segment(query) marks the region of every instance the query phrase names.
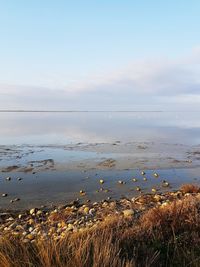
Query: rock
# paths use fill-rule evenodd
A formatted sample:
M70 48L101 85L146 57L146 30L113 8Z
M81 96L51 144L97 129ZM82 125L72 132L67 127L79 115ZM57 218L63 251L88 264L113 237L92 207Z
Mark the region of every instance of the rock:
M6 177L5 179L8 181L12 180L11 179L11 177Z
M131 179L134 181L132 182L137 182L137 179L135 178Z
M90 216L91 215L94 215L95 211L94 207L93 209L92 207L89 211Z
M156 202L158 202L163 199L162 198L161 196L156 194L154 197L153 197Z
M156 188L152 188L152 190L150 190L154 193L158 191L157 190Z
M147 181L147 178L145 177L142 179L145 181Z
M33 227L29 227L28 230L30 233L35 229Z
M154 177L157 177L155 178L159 177L159 174L158 173L154 173Z
M85 207L83 211L84 211L84 213L88 214L89 212L89 207Z
M121 184L125 184L126 182L119 180L118 183Z
M28 220L28 224L32 225L32 223L33 225L35 221L31 218L31 219Z
M3 197L7 197L9 195L7 193L3 193L2 196Z
M29 240L33 240L34 239L34 235L30 234L29 234L25 237Z
M67 227L68 230L73 230L74 228L73 224L68 224Z
M29 212L31 215L34 215L36 212L37 211L36 208L31 209Z
M123 211L123 215L126 217L129 217L134 215L134 210L132 209L128 209Z
M14 218L12 217L8 217L10 218L6 219L6 221L14 221Z
M23 179L20 177L18 177L17 180L20 181Z
M138 187L136 187L136 191L141 191L141 189L138 185Z
M36 214L38 216L42 215L43 212L40 210L38 210Z
M102 184L105 182L103 181L105 180L101 179L98 181Z
M168 187L169 185L169 183L167 181L163 180L163 185L164 187Z
M143 171L140 173L143 175L145 175L145 172Z

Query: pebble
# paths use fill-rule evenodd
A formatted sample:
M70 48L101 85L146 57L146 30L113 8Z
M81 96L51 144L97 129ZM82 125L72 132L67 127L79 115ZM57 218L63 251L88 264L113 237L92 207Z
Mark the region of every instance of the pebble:
M9 181L11 180L11 177L6 177L6 180Z
M105 183L104 182L103 178L102 180L101 178L99 182L101 183L99 184L101 184Z
M158 173L154 173L154 177L157 177L155 178L159 177L159 174Z
M118 183L121 184L125 184L127 183L121 180L119 180Z
M34 235L30 234L28 234L27 236L26 234L26 239L31 240L35 239L34 238Z
M34 208L32 209L28 212L32 215L34 215L36 213L36 209Z
M88 214L90 209L88 208L90 207L85 207L83 211L84 211L84 213Z
M3 197L7 197L9 195L7 193L3 193L2 196Z
M169 183L168 182L164 180L163 182L163 186L168 187L169 185Z
M42 215L43 212L40 210L38 210L36 214L38 216Z
M123 214L125 217L129 217L134 215L134 210L132 209L126 209L128 210L123 210Z
M143 171L140 173L143 175L145 175L145 172Z
M132 182L137 182L137 179L135 178L131 179L134 181Z

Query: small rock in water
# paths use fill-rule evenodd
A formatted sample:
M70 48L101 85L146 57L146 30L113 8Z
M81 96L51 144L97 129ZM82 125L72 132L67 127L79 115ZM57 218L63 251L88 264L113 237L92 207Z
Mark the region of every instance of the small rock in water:
M17 180L20 181L23 179L20 177L18 177Z
M169 183L167 181L163 180L163 185L164 187L168 187L169 185Z
M127 182L121 181L123 180L119 180L118 183L121 184L125 184Z
M142 179L145 181L147 181L147 178L145 177Z
M135 182L137 182L137 179L135 178L131 179Z
M157 189L156 188L152 188L152 192L155 192L153 193L157 192Z
M20 198L15 198L13 201L15 202L20 201Z
M155 178L159 177L159 174L158 173L154 173L154 177L157 177Z
M136 187L136 191L141 191L141 188L140 187Z
M102 179L101 178L99 182L102 184L104 183L104 180Z
M9 195L7 193L3 193L2 196L3 197L7 197Z
M6 180L9 181L11 180L11 177L6 177Z
M145 175L145 172L143 171L140 173L143 175Z

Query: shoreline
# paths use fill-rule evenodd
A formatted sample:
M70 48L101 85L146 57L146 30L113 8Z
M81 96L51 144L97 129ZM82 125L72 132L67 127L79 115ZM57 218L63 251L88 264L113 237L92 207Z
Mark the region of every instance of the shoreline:
M116 201L109 200L101 202L81 204L77 201L50 210L40 209L31 209L23 213L7 214L1 214L0 230L0 264L5 267L7 266L24 267L33 266L37 267L50 266L63 266L67 267L74 266L93 266L93 262L97 266L131 267L136 266L189 266L196 266L200 263L199 256L199 248L200 242L198 237L200 221L200 188L193 185L183 185L178 191L161 194L148 194L132 199L123 199Z
M145 213L152 209L157 208L163 209L168 206L177 201L181 201L187 197L194 196L200 200L200 189L195 185L183 185L180 190L169 191L162 193L156 192L154 193L142 194L136 197L117 199L113 200L109 198L98 202L94 202L87 200L78 199L68 203L57 206L49 207L44 206L21 210L12 210L0 209L0 236L1 238L4 234L13 235L20 238L26 242L34 240L37 238L42 239L49 238L48 234L53 227L55 234L57 231L56 240L62 238L62 233L73 232L78 232L91 227L97 227L99 223L103 222L107 216L134 217L140 218ZM41 225L45 226L45 230L41 233ZM80 192L80 196L85 194L85 192ZM29 238L26 238L29 234L33 235ZM58 228L61 230L57 232Z

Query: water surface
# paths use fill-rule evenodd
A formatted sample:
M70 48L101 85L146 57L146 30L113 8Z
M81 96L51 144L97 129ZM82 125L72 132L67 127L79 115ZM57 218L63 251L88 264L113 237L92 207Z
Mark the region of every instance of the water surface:
M200 113L196 112L65 112L61 113L47 112L36 113L32 112L0 112L0 165L1 175L0 179L1 193L7 193L8 197L0 199L0 208L25 208L43 204L48 205L65 202L79 197L79 190L84 189L88 194L82 199L100 200L108 197L117 198L124 196L130 197L139 193L135 191L136 186L140 186L143 192L151 192L152 186L163 191L162 180L167 179L170 183L172 189L176 189L183 183L188 182L199 183L200 137ZM144 182L140 173L141 169L145 169L147 174L147 181ZM152 174L156 171L160 173L159 179L155 179ZM21 201L10 204L10 200L19 197ZM98 181L102 178L106 180L105 184L101 186ZM122 186L118 185L118 180L122 180L127 183ZM133 183L132 177L138 177L138 183ZM8 175L12 177L11 181L4 180ZM24 178L18 182L17 177ZM14 169L8 169L15 165ZM103 191L108 188L108 192ZM109 160L114 163L110 164Z

